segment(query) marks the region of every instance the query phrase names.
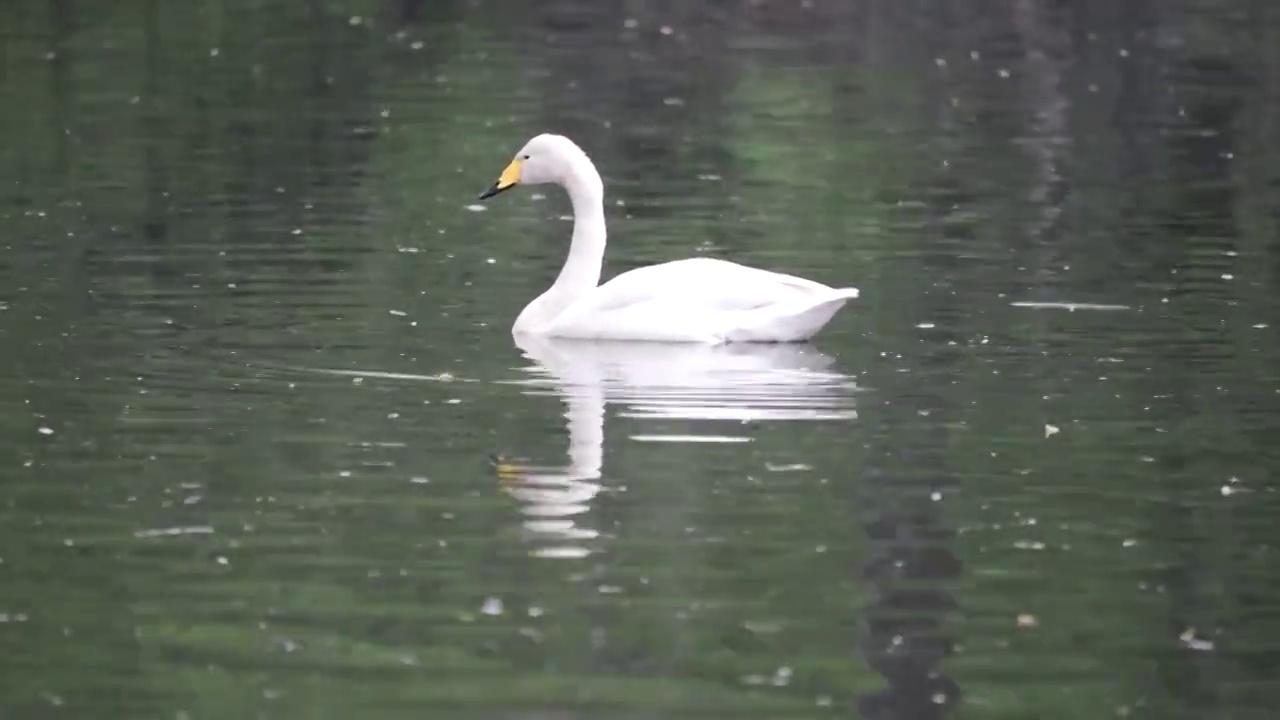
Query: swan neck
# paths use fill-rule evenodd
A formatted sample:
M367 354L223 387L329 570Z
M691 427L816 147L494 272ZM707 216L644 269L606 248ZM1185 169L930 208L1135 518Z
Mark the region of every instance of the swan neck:
M590 161L583 155L573 165L564 185L573 207L574 224L570 250L564 266L555 284L555 289L575 295L595 288L599 283L607 237L603 205L603 185L599 175Z

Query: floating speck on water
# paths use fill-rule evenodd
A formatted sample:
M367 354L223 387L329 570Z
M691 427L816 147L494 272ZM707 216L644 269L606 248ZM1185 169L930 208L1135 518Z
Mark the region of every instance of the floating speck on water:
M220 49L216 47L210 49L209 53L211 57L218 57L220 54Z
M934 704L941 705L946 703L947 697L945 693L938 692L932 695L931 699Z
M497 261L496 258L490 257L486 259L486 263L491 265L496 264Z
M1265 329L1269 326L1268 325L1267 323L1258 323L1251 326L1254 329Z
M215 558L215 562L220 565L226 566L229 565L229 559L225 556L218 556Z
M428 477L422 476L414 476L409 478L409 482L413 484L428 484L430 481Z
M674 30L671 26L663 25L665 26L661 26L659 30L661 34L665 36L669 36L673 34Z
M134 533L134 537L139 539L150 538L210 534L214 533L214 527L206 525L199 526L186 526L139 530Z
M935 323L929 322L920 322L915 327L919 329L933 329L936 327Z
M1137 545L1137 539L1129 538L1122 541L1122 546L1127 548L1132 547Z
M931 492L931 500L935 502L942 500L942 493L937 491Z
M352 379L352 383L358 385L362 384L364 379L361 377L355 377L353 378Z
M291 230L291 234L297 236L303 234L303 230L300 228L295 228Z
M481 611L484 615L493 616L501 615L504 611L504 606L502 600L496 597L488 597L481 606Z
M466 209L473 212L484 212L488 210L487 206L481 204L475 203L475 204L466 205Z
M1046 439L1060 432L1060 427L1050 424L1044 424L1044 436Z
M1022 613L1016 616L1016 625L1019 627L1035 627L1039 625L1038 619L1033 615L1029 613Z
M348 470L343 470L338 472L339 477L348 478L352 476L352 472Z
M538 606L530 606L527 610L528 616L534 618L540 617L544 614L544 610Z
M780 464L766 463L766 469L770 472L786 472L807 471L812 469L811 466L803 463L785 464Z
M410 48L415 51L420 50L425 46L424 42L420 40L411 43Z
M380 111L380 116L385 119L385 118L389 118L390 114L391 114L389 109L384 109Z
M1002 68L998 70L998 74L1002 79L1006 79L1010 77L1011 73L1008 69Z
M389 310L388 313L394 316L402 317L407 316L406 312L398 310Z
M682 98L671 96L663 99L663 104L667 106L682 106L686 103Z
M349 18L349 24L352 26L358 26L363 23L363 19L359 16L354 16L354 15Z
M1189 627L1178 637L1183 645L1189 649L1200 651L1210 651L1214 649L1214 642L1196 637L1196 629L1193 627Z
M778 686L785 686L789 684L793 674L793 672L791 668L787 666L780 666L775 672L773 679L773 685Z
M1226 280L1232 280L1234 279L1234 275L1229 273L1224 273L1221 275L1221 279Z
M446 400L446 404L454 405L462 403L461 402L461 400L457 398L453 398Z
M48 427L43 426L37 429L39 434L48 436L54 434L54 430Z

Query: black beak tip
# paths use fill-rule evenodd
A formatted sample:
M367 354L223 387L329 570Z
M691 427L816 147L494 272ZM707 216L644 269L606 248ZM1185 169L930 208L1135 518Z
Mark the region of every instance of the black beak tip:
M495 184L478 195L478 200L486 200L498 194L501 190Z

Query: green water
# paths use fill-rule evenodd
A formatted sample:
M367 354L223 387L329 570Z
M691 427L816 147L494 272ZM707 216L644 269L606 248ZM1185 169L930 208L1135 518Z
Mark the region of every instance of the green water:
M0 718L1202 718L1271 718L1280 652L1280 477L1280 10L1261 2L702 2L127 1L112 3L24 0L0 12ZM474 204L527 137L549 129L574 137L605 175L611 241L605 273L703 254L862 289L811 346L706 348L514 344L510 322L554 278L567 246L569 204L557 190L527 188Z

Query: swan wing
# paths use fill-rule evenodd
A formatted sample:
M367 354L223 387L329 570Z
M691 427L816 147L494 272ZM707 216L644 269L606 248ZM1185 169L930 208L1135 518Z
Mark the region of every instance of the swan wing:
M708 342L722 342L726 340L798 340L796 327L787 327L787 317L836 300L841 304L858 291L850 289L835 289L810 280L709 258L695 258L640 268L619 275L573 303L552 324L551 333L563 337Z

